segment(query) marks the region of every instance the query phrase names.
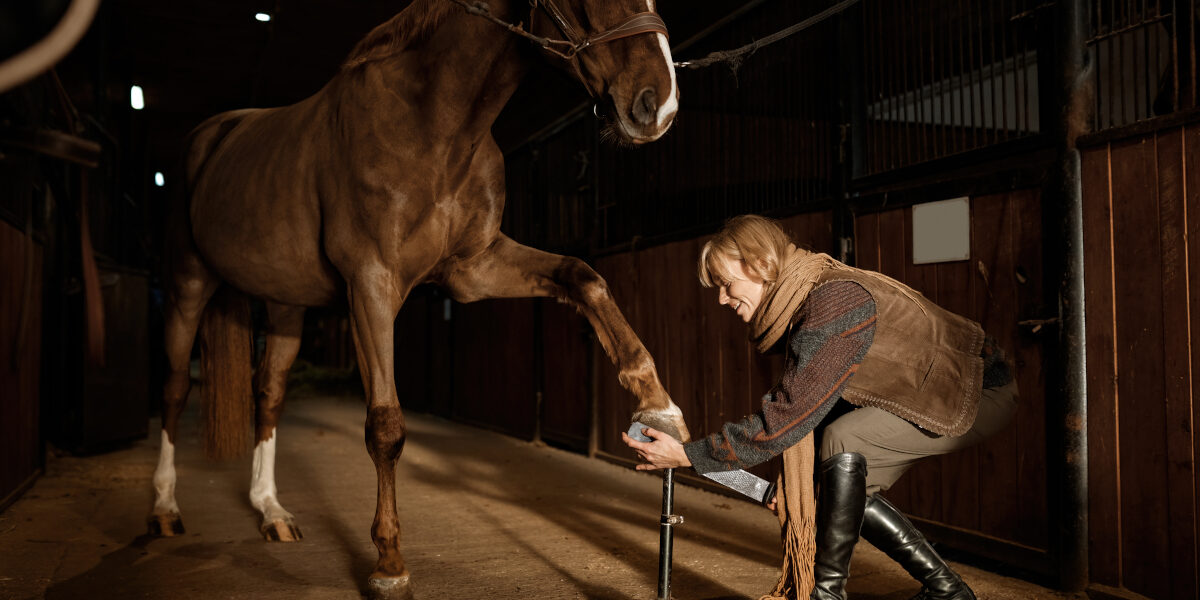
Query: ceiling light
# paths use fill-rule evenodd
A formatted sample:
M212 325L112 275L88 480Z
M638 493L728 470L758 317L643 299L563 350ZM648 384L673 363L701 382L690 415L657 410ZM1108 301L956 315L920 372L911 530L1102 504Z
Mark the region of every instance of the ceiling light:
M260 12L255 15L256 20L263 22L267 22L271 21L271 14Z
M157 187L165 187L165 178L162 172L155 172L154 177L154 182Z
M130 104L133 109L140 110L144 108L145 106L143 91L141 87L133 84L130 89Z

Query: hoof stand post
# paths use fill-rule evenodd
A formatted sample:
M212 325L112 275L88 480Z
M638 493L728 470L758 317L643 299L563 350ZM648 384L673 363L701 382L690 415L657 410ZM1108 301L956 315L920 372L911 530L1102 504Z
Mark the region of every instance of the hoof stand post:
M673 514L673 479L674 469L666 469L664 473L663 488L662 511L660 519L660 545L658 591L657 600L670 600L671 596L670 590L671 586L670 581L672 564L673 530L674 526L683 524L684 520L682 516Z

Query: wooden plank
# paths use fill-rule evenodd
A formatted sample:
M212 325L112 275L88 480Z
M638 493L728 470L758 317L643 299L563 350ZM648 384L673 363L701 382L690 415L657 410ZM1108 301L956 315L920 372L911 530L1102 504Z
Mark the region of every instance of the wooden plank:
M1120 585L1120 467L1118 455L1114 312L1111 229L1111 197L1109 191L1109 147L1105 146L1086 150L1082 156L1082 179L1085 263L1084 267L1087 340L1086 357L1087 362L1088 414L1089 572L1093 582L1115 587Z
M1165 407L1164 436L1167 447L1167 502L1170 597L1181 599L1197 598L1197 581L1195 469L1191 419L1192 409L1189 351L1188 276L1185 238L1186 222L1184 188L1183 129L1158 133L1156 141L1162 281L1163 380Z
M1116 285L1115 312L1117 316L1118 408L1120 439L1122 530L1131 534L1122 537L1122 553L1133 560L1124 563L1123 587L1155 599L1169 596L1168 522L1166 515L1166 445L1163 438L1165 414L1163 399L1163 355L1162 320L1157 310L1162 306L1161 257L1153 138L1112 145L1114 247L1121 249L1115 254L1114 267Z
M880 265L879 242L878 214L872 212L871 214L859 215L855 217L855 246L854 255L856 260L854 266L864 269L873 270L878 270Z
M680 408L689 427L703 427L705 410L700 379L696 374L701 365L712 362L712 349L701 345L701 322L699 314L700 286L695 275L696 252L692 240L670 243L660 248L661 272L646 274L659 286L658 305L654 308L664 336L669 341L670 363L668 392Z
M980 323L986 333L996 339L998 345L1007 351L1013 348L1017 334L1016 293L1013 241L1015 216L1012 211L1012 194L1005 193L971 199L971 239L972 275L976 282L969 317ZM1016 429L1010 424L982 443L978 449L979 471L979 531L1000 538L1007 538L1018 525Z
M449 419L453 413L454 395L454 334L453 321L445 319L446 302L451 304L451 319L458 306L443 295L431 295L426 304L426 311L429 327L430 353L431 405L429 411Z
M454 369L455 374L453 415L458 420L501 431L522 439L532 439L536 417L536 409L533 355L533 299L502 299L456 306L457 314L453 315L455 336Z
M42 305L42 247L34 243L22 232L0 219L0 256L6 257L0 264L0 453L5 457L0 462L0 511L5 500L41 468L42 458L41 439L39 433L39 418ZM32 268L31 288L26 285L27 268Z
M948 525L975 530L979 528L979 471L978 450L976 446L941 456L942 472L941 484L942 504L942 521ZM962 315L970 315L973 290L975 281L969 260L937 264L937 303L951 312Z
M727 365L728 360L724 322L733 319L732 312L717 302L718 294L715 288L703 288L696 277L694 268L689 285L696 305L698 334L698 343L704 350L699 363L691 366L698 372L699 397L702 407L700 413L686 417L694 439L698 439L714 431L724 423L738 418L743 415L739 410L745 399L741 394L731 393L725 389L725 382L730 376L728 369L735 369L744 373L744 365ZM695 240L689 251L692 258L690 264L695 267L700 250L710 237L706 236Z
M397 385L398 399L404 409L430 413L433 405L432 390L430 339L428 335L429 327L428 290L419 289L410 295L401 309L394 324L395 356L394 374Z
M588 402L587 345L590 334L590 325L572 306L544 298L540 303L544 368L542 378L542 438L578 451L586 451L588 442L590 415Z
M1200 370L1200 332L1195 324L1200 312L1200 294L1195 290L1200 264L1200 245L1194 241L1200 239L1200 158L1196 151L1200 146L1200 126L1193 125L1185 128L1183 138L1183 155L1185 163L1184 195L1185 211L1184 230L1186 234L1184 256L1187 278L1189 326L1188 341L1190 358L1189 373L1191 405L1190 421L1192 428L1193 465L1200 464L1200 440L1196 439L1196 423L1200 421L1200 407L1196 401L1200 390L1196 380ZM1200 521L1200 495L1193 491L1195 498L1193 513ZM1200 484L1200 474L1194 474L1193 489ZM1200 578L1200 566L1197 571Z
M1049 548L1046 464L1046 385L1044 367L1047 343L1053 343L1056 328L1043 328L1038 332L1023 328L1016 350L1017 375L1021 398L1017 414L1019 503L1022 526L1013 534L1017 541L1039 548ZM1045 295L1042 209L1040 191L1028 190L1013 197L1018 200L1014 209L1019 216L1016 223L1019 228L1018 241L1014 245L1017 250L1017 271L1024 279L1018 278L1018 311L1022 319L1045 318L1053 313L1053 308L1045 306Z

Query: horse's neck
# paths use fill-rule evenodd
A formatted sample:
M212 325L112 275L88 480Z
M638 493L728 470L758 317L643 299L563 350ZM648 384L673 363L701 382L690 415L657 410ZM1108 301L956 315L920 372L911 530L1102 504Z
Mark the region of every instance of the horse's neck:
M356 103L369 113L369 119L381 127L396 126L405 137L416 135L430 143L476 139L489 133L492 124L517 87L526 69L517 46L518 38L481 18L455 10L426 38L394 56L358 67L366 71L355 77L347 77L343 92L356 97Z

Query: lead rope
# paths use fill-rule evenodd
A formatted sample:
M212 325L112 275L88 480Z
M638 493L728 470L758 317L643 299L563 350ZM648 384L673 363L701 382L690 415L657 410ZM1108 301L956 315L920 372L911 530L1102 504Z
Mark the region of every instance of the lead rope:
M809 18L776 33L741 47L731 50L711 52L707 57L699 59L674 63L675 68L697 69L707 67L720 62L729 63L732 71L736 72L745 56L752 54L759 49L802 31L822 22L833 16L841 13L859 2L859 0L845 0Z

